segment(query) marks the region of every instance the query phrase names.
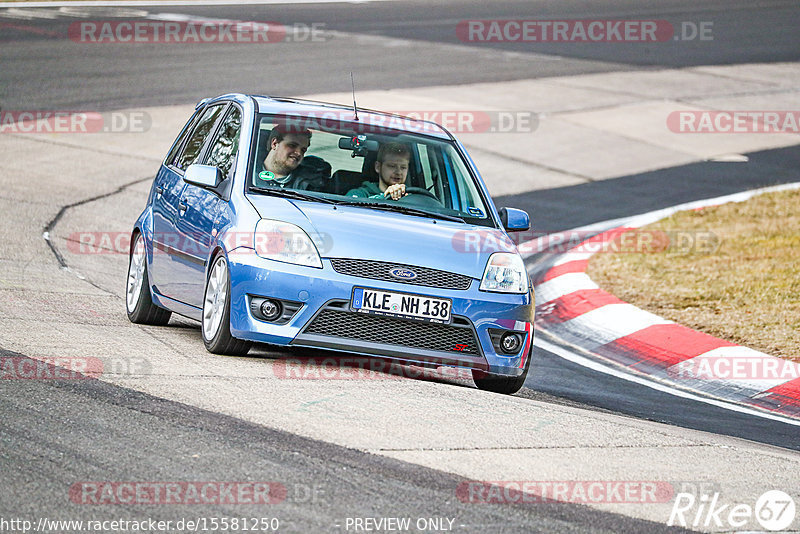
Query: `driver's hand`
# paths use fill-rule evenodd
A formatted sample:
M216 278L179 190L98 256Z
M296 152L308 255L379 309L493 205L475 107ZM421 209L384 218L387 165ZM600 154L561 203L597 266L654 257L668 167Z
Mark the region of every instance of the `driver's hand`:
M385 190L384 195L386 199L390 198L396 201L405 196L405 184L395 184L390 186Z

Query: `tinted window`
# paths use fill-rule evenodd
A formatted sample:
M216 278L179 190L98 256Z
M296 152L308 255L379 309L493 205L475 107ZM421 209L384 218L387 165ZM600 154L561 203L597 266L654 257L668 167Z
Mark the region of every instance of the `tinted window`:
M223 121L218 134L209 152L206 164L216 166L227 176L236 154L238 150L241 120L241 113L237 107L231 106L230 110Z
M199 112L195 110L195 112L186 124L174 144L165 160L165 165L173 165L178 154L184 144L185 140L193 129L199 117Z
M494 226L493 221L476 179L470 172L468 165L452 141L425 135L424 126L411 119L397 118L409 127L405 130L393 129L378 120L388 121L382 116L373 117L374 123L341 121L326 118L276 115L258 115L256 124L250 182L254 192L266 188L294 189L330 201L346 203L364 203L366 208L378 203L410 207L445 216L455 217L471 224ZM291 161L286 157L293 152L287 148L279 151L269 164L269 138L277 129L287 138L310 135L310 143L301 161ZM392 172L392 163L376 163L383 146L390 159L408 160L407 169L402 178L407 194L397 201L386 198L384 191L388 185L387 180L400 180L401 171ZM381 167L383 178L375 171Z
M204 144L205 139L213 127L224 107L223 105L219 105L209 107L204 111L176 163L177 168L184 170L196 160Z

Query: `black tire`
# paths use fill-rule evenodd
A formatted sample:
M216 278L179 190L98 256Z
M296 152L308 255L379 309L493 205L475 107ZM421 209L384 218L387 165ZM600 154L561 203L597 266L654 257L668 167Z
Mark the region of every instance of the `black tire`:
M201 322L201 331L205 347L211 353L223 355L246 355L251 347L252 342L233 337L230 330L230 275L225 257L219 253L212 261L204 292L203 303L203 315ZM209 340L205 326L206 304L208 294L215 268L219 262L223 262L225 266L225 295L222 316L213 336Z
M531 340L531 345L524 370L522 374L516 377L501 375L496 375L476 370L472 370L473 380L478 389L491 392L510 395L519 391L523 386L527 377L533 355L533 340Z
M141 276L142 278L138 291L133 291L136 295L135 304L131 310L131 301L129 293L131 289L131 268L133 261L134 253L143 238L137 233L132 244L129 255L129 263L128 274L126 278L126 291L125 296L127 316L132 323L159 326L167 325L171 316L171 312L158 306L153 303L150 291L149 280L145 259L142 268Z

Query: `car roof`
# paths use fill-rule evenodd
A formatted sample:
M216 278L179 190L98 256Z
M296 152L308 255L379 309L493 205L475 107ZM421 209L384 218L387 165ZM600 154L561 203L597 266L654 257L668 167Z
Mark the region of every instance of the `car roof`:
M330 103L303 99L271 96L253 96L259 113L271 113L307 116L318 118L332 118L331 113L336 120L348 122L354 121L353 107ZM364 108L358 108L358 121L365 124L396 130L422 134L446 140L453 139L450 133L441 126L433 122L392 113L388 113Z

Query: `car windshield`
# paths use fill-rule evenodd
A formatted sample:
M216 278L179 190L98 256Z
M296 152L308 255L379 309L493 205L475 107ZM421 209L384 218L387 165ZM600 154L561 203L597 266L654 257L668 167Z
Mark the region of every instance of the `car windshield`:
M257 115L253 151L254 156L250 164L248 188L253 194L273 194L295 199L304 199L362 206L366 209L382 209L410 215L425 216L493 227L486 204L475 180L453 142L424 135L424 125L415 133L374 124L285 115ZM398 119L406 125L414 125L415 120ZM396 200L391 197L392 191L398 191ZM302 192L302 196L290 192Z

